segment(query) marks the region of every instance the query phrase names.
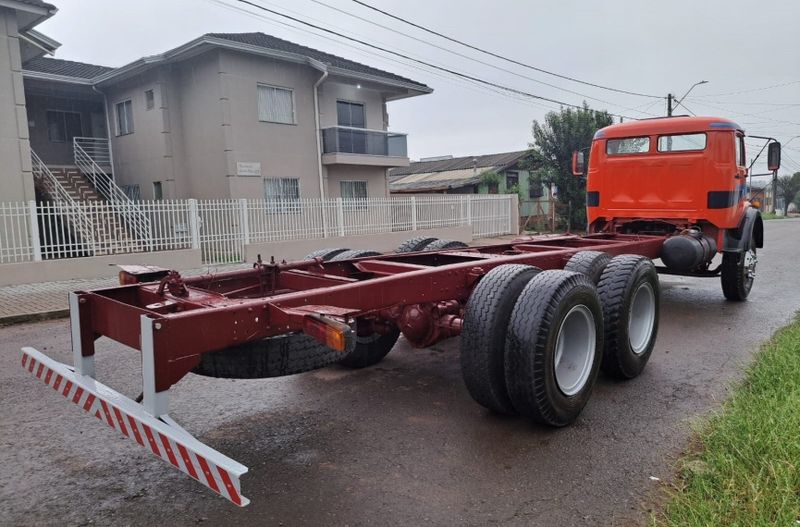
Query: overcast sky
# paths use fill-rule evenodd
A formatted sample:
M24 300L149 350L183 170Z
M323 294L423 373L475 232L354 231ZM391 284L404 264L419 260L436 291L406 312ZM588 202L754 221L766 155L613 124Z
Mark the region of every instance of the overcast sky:
M683 102L697 115L718 115L738 121L751 134L775 136L785 143L800 133L800 11L799 0L675 0L668 2L609 0L495 1L365 0L375 6L448 35L527 64L594 83L647 94L684 94L695 81L708 80L708 84L697 86ZM146 55L161 53L208 32L243 32L260 31L412 78L434 88L434 94L389 103L390 129L408 133L411 158L442 155L472 155L525 149L531 138L530 124L555 106L508 96L372 51L292 28L261 17L278 18L231 0L50 0L60 9L57 15L37 28L62 43L55 57L118 67ZM665 101L622 94L578 84L506 63L449 42L373 12L349 0L251 0L269 7L432 63L538 95L576 104L586 100L592 107L635 117L665 114ZM800 141L799 137L784 149L784 170L800 171ZM512 74L469 60L368 22L371 21L518 74ZM219 4L237 5L259 14L252 16ZM367 19L359 20L321 5L326 4ZM551 87L535 81L552 84L578 94Z

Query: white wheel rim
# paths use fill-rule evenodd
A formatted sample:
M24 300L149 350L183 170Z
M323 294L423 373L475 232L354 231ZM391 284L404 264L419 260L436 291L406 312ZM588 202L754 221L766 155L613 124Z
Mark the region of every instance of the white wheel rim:
M582 390L590 375L594 361L596 342L595 322L594 317L588 307L582 304L575 306L569 311L560 324L556 341L554 368L557 385L564 395L571 396L576 394Z
M643 282L636 290L632 299L628 325L628 333L630 346L634 354L638 355L644 352L647 348L650 342L654 328L655 318L655 295L652 286L647 282Z

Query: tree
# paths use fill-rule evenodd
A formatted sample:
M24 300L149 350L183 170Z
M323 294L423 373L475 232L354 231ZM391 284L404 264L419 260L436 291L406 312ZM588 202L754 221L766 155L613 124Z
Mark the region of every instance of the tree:
M789 204L797 197L800 192L800 172L796 172L791 176L783 176L777 179L776 197L784 199L784 216L787 216Z
M611 115L604 111L591 110L585 102L581 109L563 108L557 112L548 112L542 124L534 119L532 129L533 141L530 145L534 155L534 160L540 162L540 169L533 173L543 183L555 183L559 201L569 206L568 224L572 227L582 228L586 226L585 203L585 179L573 176L571 170L571 161L573 151L589 147L596 130L614 124Z

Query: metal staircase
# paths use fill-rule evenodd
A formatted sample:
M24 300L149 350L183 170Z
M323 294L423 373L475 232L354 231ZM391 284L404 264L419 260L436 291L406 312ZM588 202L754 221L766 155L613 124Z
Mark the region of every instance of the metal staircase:
M74 137L73 142L73 151L75 164L98 192L111 206L114 211L121 217L131 233L139 240L146 242L150 240L151 234L151 223L149 218L128 196L115 182L103 167L111 167L111 157L109 143L107 139L84 137Z

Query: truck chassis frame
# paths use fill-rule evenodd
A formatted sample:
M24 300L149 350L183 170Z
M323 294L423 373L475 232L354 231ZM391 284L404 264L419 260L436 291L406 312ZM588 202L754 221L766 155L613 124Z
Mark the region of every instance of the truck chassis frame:
M196 440L168 416L170 387L200 364L201 355L280 335L305 332L327 346L344 352L353 346L356 320L378 332L397 324L413 347L424 347L460 333L465 305L474 286L493 268L508 264L526 264L545 270L562 269L576 252L591 250L613 255L632 254L658 259L666 236L600 233L584 236L568 235L521 238L507 244L444 251L392 254L341 261L324 262L319 258L288 263L255 263L253 268L185 278L173 271L146 269L121 272L121 281L154 280L88 292L78 291L69 296L74 367L63 365L32 348L22 349L22 366L73 403L237 505L244 506L249 501L240 494L240 478L248 468ZM95 340L102 335L141 352L143 371L141 405L95 380Z

